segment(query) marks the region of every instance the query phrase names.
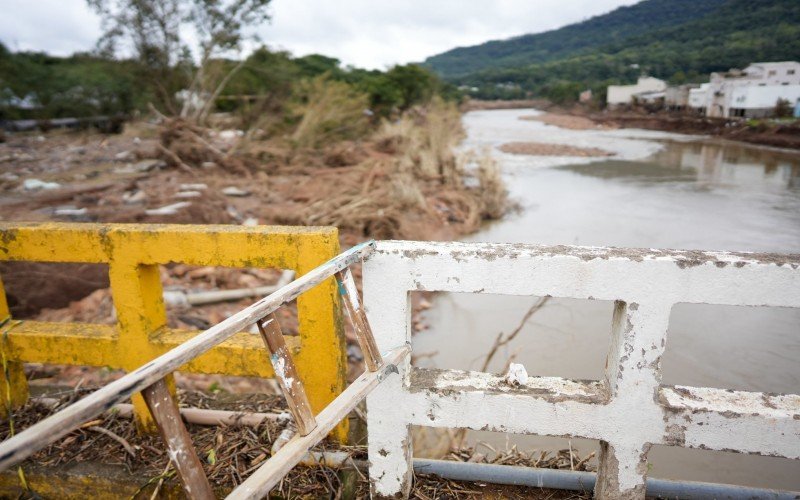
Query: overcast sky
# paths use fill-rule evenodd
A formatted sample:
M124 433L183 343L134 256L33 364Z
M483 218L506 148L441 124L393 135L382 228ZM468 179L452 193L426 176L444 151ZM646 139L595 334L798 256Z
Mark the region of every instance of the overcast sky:
M297 55L320 53L338 58L346 64L370 68L383 68L399 63L415 62L457 46L473 45L489 40L545 31L573 23L624 5L631 5L639 0L317 0L272 0L272 22L259 30L260 37L271 47L285 49ZM92 49L100 33L100 21L86 6L85 0L0 0L0 40L13 50L40 50L60 55Z

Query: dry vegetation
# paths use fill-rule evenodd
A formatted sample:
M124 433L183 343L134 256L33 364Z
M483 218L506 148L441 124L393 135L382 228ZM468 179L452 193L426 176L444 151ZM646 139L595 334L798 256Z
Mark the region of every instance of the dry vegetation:
M141 485L131 499L172 498L179 488L177 478L159 437L155 435L139 435L129 420L112 411L90 422L33 456L15 474L30 477L44 468L68 470L70 466L82 463L101 463L122 481ZM272 445L287 424L270 421L266 421L257 427L238 425L211 426L189 425L189 429L206 474L217 493L221 495L239 484L272 454ZM348 446L321 443L314 451L345 451L351 458L344 468L297 466L273 492L273 498L369 498L369 484L366 472L366 447L362 445ZM452 481L429 475L415 475L411 497L421 499L460 498L589 498L589 492L570 492ZM493 452L487 447L487 455L472 448L451 449L445 458L451 461L586 471L591 469L589 456L581 458L569 448L555 453L533 451L526 453L514 448L501 452ZM233 404L237 410L268 413L282 410L281 397L260 395L240 396L234 399L223 394L212 395L181 391L178 396L182 404L198 408L218 409ZM61 409L75 399L88 393L89 389L62 391L57 406L31 402L14 414L15 432L23 430L43 417ZM10 429L7 421L0 424L0 439L8 438Z

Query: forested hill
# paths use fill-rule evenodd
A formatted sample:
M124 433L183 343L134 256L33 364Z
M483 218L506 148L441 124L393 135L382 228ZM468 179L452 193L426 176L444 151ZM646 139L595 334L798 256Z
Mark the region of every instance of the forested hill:
M523 94L527 92L546 95L548 90L565 85L590 87L634 80L642 72L677 82L699 78L709 72L744 66L752 61L800 60L800 0L646 0L637 4L552 31L456 49L428 58L424 63L452 82L481 87L483 93Z

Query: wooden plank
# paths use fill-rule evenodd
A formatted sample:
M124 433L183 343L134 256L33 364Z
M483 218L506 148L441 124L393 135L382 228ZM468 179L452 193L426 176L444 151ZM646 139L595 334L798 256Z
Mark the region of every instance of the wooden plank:
M307 435L317 425L304 389L303 385L287 347L276 315L272 312L266 319L266 323L262 320L256 323L262 338L270 353L270 360L273 366L278 384L284 395L289 409L301 435Z
M351 272L348 268L341 271L336 274L339 291L342 296L347 314L355 331L356 337L364 357L366 366L369 371L377 371L383 364L383 360L379 351L372 331L360 302L357 288Z
M366 371L329 405L317 415L317 427L306 436L295 436L227 497L230 500L258 499L266 497L274 486L305 456L309 449L319 442L344 418L388 375L396 371L396 365L412 352L409 344L391 350L384 358L387 363L379 370L374 372Z
M143 390L142 394L159 430L160 434L168 449L168 454L177 472L187 497L191 499L206 500L215 500L215 495L203 470L202 465L196 453L190 436L182 421L180 412L176 403L172 397L164 379L160 379L153 384Z
M298 279L196 336L190 340L123 377L94 392L63 410L3 442L0 446L0 470L5 470L67 434L78 426L123 401L165 376L264 317L341 270L361 260L374 250L375 241L369 241L356 246L312 270Z

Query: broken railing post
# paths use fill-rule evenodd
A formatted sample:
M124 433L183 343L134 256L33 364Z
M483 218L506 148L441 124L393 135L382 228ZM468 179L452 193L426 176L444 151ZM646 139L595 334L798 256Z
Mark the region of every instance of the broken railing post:
M159 379L142 391L142 395L154 419L160 434L168 450L168 455L177 472L188 499L209 500L215 499L214 493L203 470L202 465L196 453L190 436L181 418L180 412L164 379Z
M279 324L275 314L271 313L265 319L256 322L260 334L270 353L270 360L273 366L278 383L285 397L289 411L292 415L301 435L308 435L317 425L302 383L297 373L294 363L288 350Z
M336 274L339 291L342 296L346 311L355 332L357 340L364 356L366 366L369 371L376 371L383 365L383 361L364 311L360 304L358 292L350 269L346 268Z
M375 372L365 371L330 404L319 413L318 418L319 426L306 436L295 436L262 465L248 478L228 495L227 500L255 500L269 497L270 490L277 485L290 470L303 459L311 448L318 443L344 418L377 386L391 375L398 373L397 366L411 354L411 344L404 344L387 352L381 369Z

